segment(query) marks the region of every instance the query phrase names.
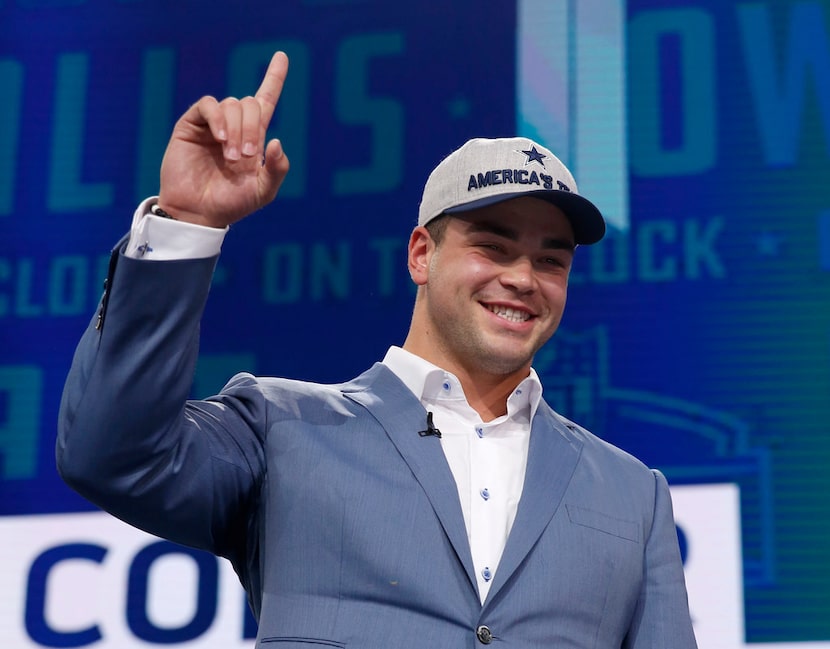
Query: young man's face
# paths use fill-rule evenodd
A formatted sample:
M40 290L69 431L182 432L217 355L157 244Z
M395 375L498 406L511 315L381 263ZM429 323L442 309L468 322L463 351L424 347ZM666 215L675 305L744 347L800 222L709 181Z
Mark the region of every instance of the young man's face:
M468 372L482 372L493 375L505 375L517 372L526 373L535 353L552 335L560 322L566 301L567 281L574 254L574 234L569 222L559 208L537 198L521 197L450 217L440 243L428 242L419 261L423 266L423 275L412 275L422 287L426 333L436 358L427 359L451 371L461 366Z

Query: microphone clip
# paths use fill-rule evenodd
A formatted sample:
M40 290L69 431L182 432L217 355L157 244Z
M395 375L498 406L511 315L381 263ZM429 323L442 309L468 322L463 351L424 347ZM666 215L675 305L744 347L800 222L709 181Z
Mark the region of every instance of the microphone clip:
M433 421L433 412L427 412L427 417L426 422L427 426L426 430L418 431L419 436L423 437L430 436L435 436L439 438L442 436L441 431L434 426Z

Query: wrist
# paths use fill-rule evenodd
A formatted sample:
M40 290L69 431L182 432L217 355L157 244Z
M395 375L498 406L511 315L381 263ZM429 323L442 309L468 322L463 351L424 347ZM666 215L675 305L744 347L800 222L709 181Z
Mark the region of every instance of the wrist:
M227 226L214 224L198 213L193 213L186 210L175 207L170 207L160 196L149 208L149 214L171 220L190 224L219 229L223 229Z

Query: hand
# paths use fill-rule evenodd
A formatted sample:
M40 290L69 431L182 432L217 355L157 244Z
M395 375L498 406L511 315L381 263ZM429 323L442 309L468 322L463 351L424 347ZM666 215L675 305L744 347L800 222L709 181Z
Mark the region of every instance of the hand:
M222 228L241 219L272 201L289 169L289 162L278 139L265 144L265 135L283 87L288 67L288 59L284 53L278 51L272 58L261 85L254 96L241 99L227 98L220 102L209 96L200 99L176 123L165 153L161 168L159 206L179 220Z

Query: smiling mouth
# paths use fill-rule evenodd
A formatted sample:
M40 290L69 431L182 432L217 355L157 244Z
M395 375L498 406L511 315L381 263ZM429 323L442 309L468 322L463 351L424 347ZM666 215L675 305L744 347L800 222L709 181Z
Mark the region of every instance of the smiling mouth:
M484 305L487 309L499 317L508 321L517 323L524 322L530 319L532 315L527 312L509 307L497 305Z

